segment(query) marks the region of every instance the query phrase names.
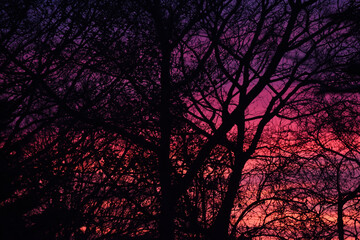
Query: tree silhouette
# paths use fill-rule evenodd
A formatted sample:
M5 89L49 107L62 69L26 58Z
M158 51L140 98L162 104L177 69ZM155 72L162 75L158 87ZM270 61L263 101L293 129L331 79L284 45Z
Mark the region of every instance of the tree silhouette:
M275 239L357 237L358 210L358 146L349 140L359 135L359 129L350 127L358 124L358 92L357 55L359 51L357 25L358 4L351 1L314 0L205 1L201 0L147 1L50 1L5 1L0 8L0 17L1 137L1 237L5 239L27 238L40 239L58 238L63 239L232 239L271 238ZM331 136L347 150L329 148L327 138ZM334 222L325 216L335 213L338 219ZM350 93L354 96L339 97Z
M312 109L317 108L317 113L302 120L304 137L308 140L307 144L312 147L306 150L308 156L304 157L304 153L301 154L306 161L305 165L313 165L314 170L309 172L308 179L313 180L317 183L312 189L312 195L316 195L321 206L325 209L323 219L327 216L334 216L328 219L330 225L333 225L333 234L340 239L344 239L358 237L358 216L357 212L359 205L359 148L358 119L359 115L358 111L359 101L356 95L344 95L343 93L320 98L313 102Z

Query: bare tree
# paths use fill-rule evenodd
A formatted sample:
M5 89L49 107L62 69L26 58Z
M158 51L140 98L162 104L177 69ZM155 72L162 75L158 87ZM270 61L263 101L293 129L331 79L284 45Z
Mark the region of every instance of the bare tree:
M343 94L328 94L317 99L309 110L314 108L318 109L318 113L306 119L302 119L302 124L299 125L303 131L303 138L308 140L306 144L311 147L306 150L302 155L306 161L305 165L312 165L314 169L308 173L307 181L317 183L312 188L313 194L318 196L322 200L321 205L325 210L323 218L327 217L334 227L334 235L337 235L339 239L354 238L359 238L359 233L358 219L359 197L359 131L358 127L359 117L359 100L357 95L341 93ZM308 158L303 155L306 151Z
M17 226L11 231L6 230L4 237L11 238L18 228L18 238L30 232L34 237L41 237L42 223L47 222L45 238L152 238L169 239L182 238L215 239L265 237L282 238L332 237L324 233L332 227L316 209L325 205L323 198L296 181L305 179L307 175L299 172L306 158L297 152L302 137L294 133L300 117L315 117L325 109L337 110L334 104L309 111L305 108L318 92L318 86L334 88L343 80L334 78L344 64L354 59L357 46L351 43L355 36L349 32L357 22L339 16L359 10L352 2L279 0L267 1L154 1L85 1L81 2L57 1L23 2L15 6L10 0L2 5L0 41L1 107L6 116L2 118L1 142L3 193L0 206L6 213L2 219L4 226ZM357 189L338 189L339 204L353 203L356 197L348 198ZM5 222L12 214L17 224ZM315 148L319 155L325 148ZM301 225L301 233L295 231ZM256 213L259 221L254 223ZM295 194L298 200L290 199ZM311 203L306 202L311 195Z

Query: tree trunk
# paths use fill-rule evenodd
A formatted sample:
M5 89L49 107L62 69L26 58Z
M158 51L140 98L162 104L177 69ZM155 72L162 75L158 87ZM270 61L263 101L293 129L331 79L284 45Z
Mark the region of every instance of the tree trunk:
M235 157L236 164L233 171L230 177L226 194L216 218L213 224L210 229L208 239L228 239L228 231L230 223L231 211L233 207L236 196L242 176L242 171L244 166L246 162L245 159L241 159L241 154Z
M343 213L343 206L342 199L340 196L338 200L337 215L337 219L338 235L339 240L344 240L344 230Z
M160 209L161 213L160 214L159 225L160 239L165 240L171 240L175 238L174 233L174 225L175 211L176 199L173 198L172 193L172 183L171 174L172 172L170 158L169 160L170 152L171 126L171 118L170 109L171 105L170 98L171 91L170 60L171 52L167 44L163 43L162 46L162 50L163 56L161 64L161 79L160 77L161 86L160 119L160 130L161 136L159 154L159 169L161 192Z
M175 205L173 200L171 200L171 196L169 196L163 192L162 191L163 195L161 201L161 210L160 208L161 214L160 212L159 226L160 240L170 240L175 239L174 229L175 229L174 225L175 209Z

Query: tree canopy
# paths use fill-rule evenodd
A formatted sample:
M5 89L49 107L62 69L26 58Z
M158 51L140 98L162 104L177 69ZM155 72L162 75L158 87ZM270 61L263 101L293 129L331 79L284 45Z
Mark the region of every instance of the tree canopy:
M359 3L355 1L317 0L217 0L81 1L66 0L18 1L5 0L0 7L0 109L1 113L0 166L0 238L5 239L328 239L356 239L360 237L360 72Z

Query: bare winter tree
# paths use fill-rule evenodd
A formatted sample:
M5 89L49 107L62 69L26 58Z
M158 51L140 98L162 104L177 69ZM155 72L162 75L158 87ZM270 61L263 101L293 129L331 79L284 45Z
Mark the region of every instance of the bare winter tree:
M1 185L2 237L6 239L22 238L105 239L194 239L309 238L330 238L335 225L325 217L324 207L337 205L337 227L339 236L351 236L351 225L358 224L357 216L351 209L357 209L358 189L343 185L344 168L358 158L337 149L331 152L324 136L316 134L321 128L300 123L299 119L317 119L325 111L331 111L339 119L347 104L317 104L318 109L308 109L309 102L318 99L343 83L357 84L358 78L353 78L349 64L354 59L358 49L355 38L357 4L351 1L314 0L204 1L114 1L99 1L22 1L17 4L7 0L1 7L0 33L1 121ZM318 186L305 178L313 173L324 185L329 176L317 162L329 164L340 157L344 160L330 166L337 171L336 187L321 195ZM301 154L307 147L304 139L317 144L313 158ZM296 134L301 125L308 131L307 135ZM338 142L345 138L335 135ZM336 118L332 124L341 124ZM348 170L356 175L357 169Z
M336 61L350 57L354 52L351 38L347 32L352 23L333 20L332 15L348 7L332 5L337 3L311 1L303 2L259 1L254 5L250 6L232 2L223 9L219 9L209 20L207 24L209 40L216 43L212 57L217 64L208 70L207 76L214 87L201 97L193 96L189 115L203 124L198 126L205 136L210 135L208 141L193 162L191 169L184 178L191 176L192 171L207 163L201 157L207 146L223 145L231 151L232 161L228 166L226 173L225 189L218 199L219 206L215 212L209 227L209 233L208 238L223 239L227 237L231 223L232 213L240 193L241 183L244 179L244 172L247 163L249 168L256 163L256 157L265 153L268 149L271 153L277 149L277 141L271 137L276 133L274 129L291 124L291 120L297 115L296 109L302 105L311 94L311 90L325 72L329 72L328 62ZM217 31L225 20L227 28L221 32ZM290 102L296 105L295 109L287 107ZM290 131L284 137L289 138ZM281 206L285 205L280 201Z

